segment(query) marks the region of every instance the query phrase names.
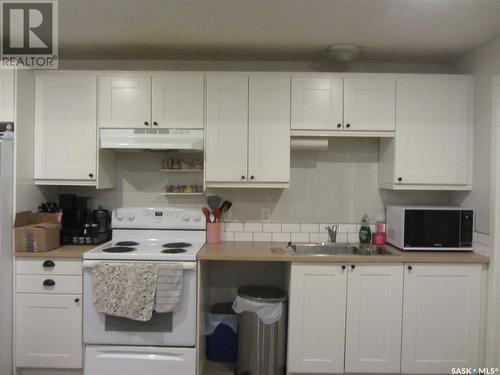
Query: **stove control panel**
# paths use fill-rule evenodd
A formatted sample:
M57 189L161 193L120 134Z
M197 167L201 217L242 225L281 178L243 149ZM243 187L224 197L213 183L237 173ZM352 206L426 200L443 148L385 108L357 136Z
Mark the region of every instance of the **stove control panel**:
M165 207L161 208L137 208L120 208L113 210L112 219L112 228L121 229L131 228L138 229L178 229L205 230L206 224L203 218L203 214L201 209Z

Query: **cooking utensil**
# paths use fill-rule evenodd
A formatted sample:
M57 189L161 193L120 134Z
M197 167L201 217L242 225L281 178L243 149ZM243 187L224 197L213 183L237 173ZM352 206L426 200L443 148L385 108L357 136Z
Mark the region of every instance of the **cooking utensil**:
M214 217L214 221L215 223L219 222L220 214L220 209L221 208L217 207L213 210Z
M220 207L220 217L222 217L232 206L232 202L226 200L226 201L223 202Z
M210 196L207 198L207 202L208 206L212 212L221 205L221 199L219 196L213 195L215 196Z
M203 213L206 218L206 223L211 223L210 212L208 208L207 207L203 207L202 212L203 210Z

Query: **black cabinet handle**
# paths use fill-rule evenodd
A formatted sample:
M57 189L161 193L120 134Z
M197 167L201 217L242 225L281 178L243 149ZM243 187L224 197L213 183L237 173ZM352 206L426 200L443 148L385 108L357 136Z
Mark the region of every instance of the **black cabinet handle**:
M346 269L346 265L342 265L341 267L343 271L344 270Z
M81 300L79 298L75 298L74 301L76 303L77 303Z
M241 177L242 180L246 178L245 177L243 174Z
M401 182L402 181L402 177L398 177L397 181L398 179L398 182Z
M352 271L353 270L354 270L356 266L353 264L351 266Z
M93 178L94 174L93 173L89 173L89 177L92 178Z
M145 121L144 124L145 126L149 126L149 122L147 121Z
M54 267L55 265L55 263L51 260L47 260L43 262L43 267L48 268Z
M337 126L337 128L341 128L342 127L341 123L338 123Z
M158 122L155 121L154 120L153 125L158 126Z
M408 265L407 267L410 272L413 268L411 265Z
M256 178L252 175L252 176L249 178L253 180L254 179Z
M346 128L350 128L351 125L348 123L346 124Z
M46 286L55 286L55 281L51 279L47 279L43 281L43 285Z

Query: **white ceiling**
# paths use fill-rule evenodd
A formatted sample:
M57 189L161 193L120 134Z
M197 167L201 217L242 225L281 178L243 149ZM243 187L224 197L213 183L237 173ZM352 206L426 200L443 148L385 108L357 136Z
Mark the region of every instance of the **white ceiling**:
M323 50L329 45L337 43L356 43L365 50L360 61L451 62L500 34L500 0L59 0L59 25L60 59L117 59L272 60L321 60Z

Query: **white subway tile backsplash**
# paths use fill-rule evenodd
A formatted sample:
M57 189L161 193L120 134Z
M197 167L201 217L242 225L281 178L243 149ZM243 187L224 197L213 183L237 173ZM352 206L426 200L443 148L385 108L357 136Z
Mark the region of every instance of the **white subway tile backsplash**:
M319 224L300 224L300 231L303 232L319 232Z
M338 231L342 233L355 233L359 230L358 229L356 224L339 224L339 226Z
M291 233L291 241L294 242L304 242L308 243L310 238L310 237L309 233Z
M246 232L262 232L263 226L263 224L261 223L244 223L244 228L242 229Z
M270 232L257 232L253 233L253 241L258 242L271 242L272 240L272 233Z
M274 233L272 233L272 242L289 242L291 239L291 235L290 233L276 232Z
M300 232L300 224L284 223L282 225L282 232Z
M320 233L310 233L310 242L313 243L320 242L324 242L328 241L328 235L326 232L322 232Z
M235 232L234 235L234 240L237 241L253 241L253 233L249 232Z
M233 241L234 241L234 232L221 232L220 235L220 241L224 242Z
M342 243L348 242L348 234L346 233L337 233L336 241Z
M358 243L359 241L359 234L357 233L348 233L348 242L353 243Z
M263 232L281 232L281 223L263 223Z
M489 245L490 243L490 237L489 235L477 232L475 232L475 242L481 243L482 244Z
M243 223L235 222L228 222L230 223L225 223L224 228L225 231L228 232L243 232Z

